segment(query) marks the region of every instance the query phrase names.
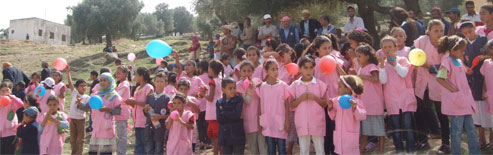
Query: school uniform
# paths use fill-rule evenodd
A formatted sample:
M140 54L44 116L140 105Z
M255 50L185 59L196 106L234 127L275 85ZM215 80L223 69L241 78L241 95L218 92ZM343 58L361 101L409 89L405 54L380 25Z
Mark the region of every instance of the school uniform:
M485 96L487 96L486 103L488 105L488 109L485 109L488 113L493 114L493 80L487 80L485 81L486 89ZM480 69L481 74L486 78L484 79L492 79L493 77L493 60L491 59L486 59Z
M126 154L127 148L127 138L128 140L127 133L128 119L130 118L130 114L132 110L132 107L128 105L124 104L120 104L121 108L121 113L120 115L116 115L114 116L116 123L116 135L118 138L117 142L116 149L117 154ZM131 93L130 84L128 81L124 81L119 83L117 87L115 89L122 99L121 101L123 102L131 97L130 95Z
M57 96L61 95L61 90L63 89L67 90L67 89L66 85L62 82L59 83L55 85L53 91L54 89L55 94L59 101L59 109L60 111L64 111L65 99L66 98L60 98Z
M217 77L211 80L211 82L214 81L215 86L215 90L211 90L210 87L208 91L215 91L214 96L212 102L207 101L206 107L205 120L209 122L207 133L208 137L212 139L216 139L218 136L219 129L219 125L217 121L216 108L216 101L222 96L221 83L221 78Z
M93 110L91 115L93 122L92 126L93 128L92 135L90 141L89 154L104 153L110 153L114 152L116 143L115 134L115 125L114 127L115 122L114 115L120 115L121 111L116 109L122 104L122 99L118 94L110 100L105 97L101 97L103 101L103 107L108 107L113 109L113 113L102 112L98 110Z
M138 106L136 105L133 109L133 113L132 111L133 116L135 133L136 140L135 145L135 153L138 154L144 154L145 152L145 132L146 116L145 116L143 111L144 107L142 106ZM136 102L146 102L147 98L147 96L153 92L154 92L154 87L150 84L144 84L146 85L137 87L134 93L134 98Z
M384 102L383 95L384 97L382 85L380 82L374 82L367 80L362 79L364 86L364 92L361 96L361 99L367 113L367 119L363 120L361 126L362 124L362 135L369 136L386 136L384 118ZM378 68L376 64L371 63L365 66L361 66L358 71L358 76L372 76L372 72L378 72Z
M52 117L60 121L60 125L57 126L54 122L48 121L46 123L42 128L42 131L40 139L40 154L62 154L63 147L65 134L64 130L68 129L69 125L68 126L67 116L65 113L58 111L57 113L53 115L46 112L42 114L38 117L38 121L41 122L43 121L45 117Z
M187 128L183 125L175 121L169 130L169 134L168 139L166 146L166 154L169 155L188 155L193 154L192 149L191 134L192 130ZM189 121L194 120L193 118L194 116L192 112L185 109L181 115L176 117L181 117L182 120L188 123ZM170 116L167 120L166 122L171 121L172 121Z
M201 98L199 107L200 111L199 116L197 122L197 127L198 131L199 141L205 143L210 143L210 139L207 136L207 132L208 124L205 118L206 109L207 99L203 98ZM211 79L209 77L207 73L204 73L198 76L202 81L204 84L208 84L209 83ZM207 87L206 85L205 87Z
M13 97L10 103L6 106L0 106L0 154L14 154L16 149L17 140L15 136L16 134L15 130L18 123L17 117L15 111L20 108L23 107L23 103L19 98L15 97Z
M223 154L243 154L245 147L245 134L242 116L243 105L244 99L240 96L235 96L232 98L226 98L226 95L223 95L223 97L217 100L216 107L216 112L217 120L219 124L218 145L222 147Z
M152 112L143 113L146 115L145 135L145 139L146 145L145 144L147 154L164 154L164 143L166 138L166 134L167 130L165 126L165 120L160 118L159 124L155 124L151 121L152 117L150 116L155 114L162 115L168 115L169 117L170 111L167 104L170 102L170 97L163 92L162 94L153 93L147 96L146 105L150 105L152 108Z

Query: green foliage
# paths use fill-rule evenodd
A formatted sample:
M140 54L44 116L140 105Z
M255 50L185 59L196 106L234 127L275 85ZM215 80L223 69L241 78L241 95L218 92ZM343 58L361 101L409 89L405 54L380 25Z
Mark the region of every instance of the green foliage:
M155 8L155 12L152 14L154 15L158 18L157 19L164 22L164 26L165 26L164 30L166 34L173 32L174 28L173 10L172 9L168 9L168 4L164 3L159 3Z
M149 13L140 13L134 22L134 26L137 26L138 31L137 31L140 36L140 34L147 35L152 35L157 37L161 37L164 35L165 29L165 24L163 21L156 19L158 18L154 15Z
M182 34L185 32L190 32L192 29L192 25L193 15L188 12L185 7L178 7L176 8L175 8L173 12L174 12L173 16L174 20L174 32L178 32L178 33Z
M8 38L8 28L4 29L0 29L0 38Z

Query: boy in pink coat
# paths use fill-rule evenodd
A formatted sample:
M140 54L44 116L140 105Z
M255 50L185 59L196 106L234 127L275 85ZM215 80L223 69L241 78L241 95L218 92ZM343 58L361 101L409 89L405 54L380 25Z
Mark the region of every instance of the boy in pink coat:
M5 106L0 106L0 141L2 142L2 147L0 147L0 154L14 154L16 149L17 144L16 139L16 128L18 124L18 120L15 111L23 106L23 102L18 98L12 95L10 96L13 85L11 82L2 82L0 85L0 97L8 97L11 101ZM3 144L8 144L4 146Z

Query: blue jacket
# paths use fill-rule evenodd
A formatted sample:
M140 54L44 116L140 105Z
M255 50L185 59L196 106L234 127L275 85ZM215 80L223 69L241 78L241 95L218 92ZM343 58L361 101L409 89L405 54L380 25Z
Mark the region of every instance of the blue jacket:
M243 119L241 118L243 105L243 98L238 95L230 99L226 99L224 94L223 97L217 100L216 105L216 112L217 120L219 124L218 145L221 146L245 145L245 134L243 122Z
M329 34L330 33L331 33L335 35L337 34L337 27L333 26L334 25L329 24L327 28ZM324 30L323 26L319 29L318 30L317 34L318 36L322 35L322 34Z

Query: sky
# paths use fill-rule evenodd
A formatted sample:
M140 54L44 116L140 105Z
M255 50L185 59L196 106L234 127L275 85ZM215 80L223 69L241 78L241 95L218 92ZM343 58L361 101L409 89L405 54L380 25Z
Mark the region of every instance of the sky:
M0 10L0 29L7 28L9 27L10 20L15 19L25 18L36 17L63 24L66 16L69 12L66 8L70 6L74 6L83 1L81 0L6 0L4 1L2 0L2 7ZM174 8L180 6L186 7L189 11L193 13L192 4L193 0L139 0L144 2L144 7L140 12L154 12L156 5L163 2L168 3L170 8Z

